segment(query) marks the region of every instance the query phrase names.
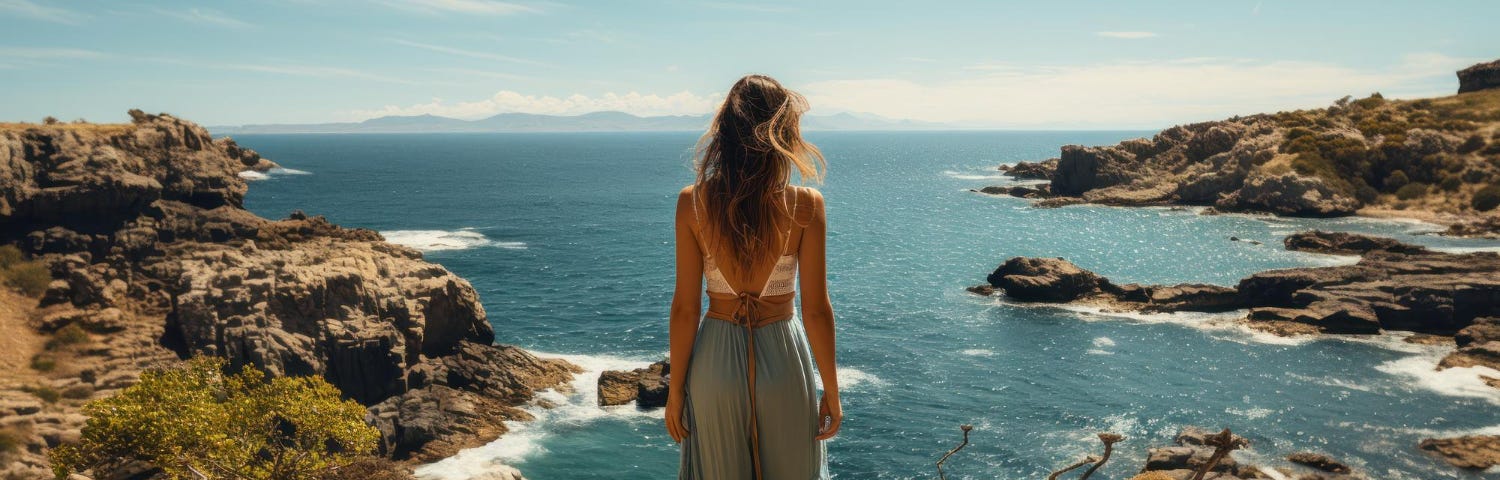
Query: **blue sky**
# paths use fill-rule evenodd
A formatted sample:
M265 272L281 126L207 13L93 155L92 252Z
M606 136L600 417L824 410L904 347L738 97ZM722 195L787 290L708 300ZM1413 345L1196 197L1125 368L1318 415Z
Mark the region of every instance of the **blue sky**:
M1154 128L1245 113L1322 106L1345 94L1364 95L1376 90L1397 97L1445 95L1456 89L1455 69L1500 57L1500 1L1304 1L1259 0L1154 2L980 1L940 2L823 1L819 2L599 1L388 0L360 2L332 0L263 0L180 2L0 0L0 120L36 121L44 116L121 122L128 108L165 111L209 125L350 121L390 114L435 114L473 119L508 111L563 114L612 109L647 115L708 113L738 75L767 73L809 96L816 114L855 111L974 127L1011 128Z

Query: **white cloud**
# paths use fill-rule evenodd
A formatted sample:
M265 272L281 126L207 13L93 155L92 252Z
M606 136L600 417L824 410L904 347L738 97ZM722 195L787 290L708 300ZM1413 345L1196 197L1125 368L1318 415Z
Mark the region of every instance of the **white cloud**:
M1121 39L1144 39L1158 36L1158 33L1143 31L1103 31L1094 33L1098 36Z
M520 13L536 13L540 10L529 6L513 3L488 0L391 0L383 3L394 7L426 13L451 13L493 15L508 15Z
M201 25L234 28L243 28L252 27L252 24L239 20L217 11L195 8L191 8L185 11L180 11L161 9L156 9L157 13L175 18L184 21Z
M23 16L62 24L77 25L84 18L83 14L64 9L41 5L28 0L0 0L0 12L8 12Z
M624 94L608 93L598 96L576 94L564 97L527 95L508 90L498 92L489 98L468 102L448 103L439 98L427 103L402 107L390 105L375 109L344 112L341 116L349 120L360 120L393 115L405 116L426 114L465 119L475 119L512 112L557 115L574 115L602 111L620 111L642 116L679 115L699 115L713 112L722 97L718 95L701 96L687 91L667 95L631 93Z
M413 81L346 68L314 65L280 64L212 64L204 66L215 68L306 77L327 78L350 78L390 83L415 85L419 83ZM192 65L192 62L181 62L169 60L165 63L180 63Z
M1161 62L1122 62L1075 66L1024 67L1006 64L981 73L952 80L921 82L904 79L850 79L815 82L800 87L815 109L867 112L889 117L953 123L970 126L1017 128L1037 127L1060 128L1155 128L1184 122L1217 119L1235 115L1324 106L1345 95L1364 95L1378 90L1390 96L1427 96L1451 94L1452 72L1472 61L1429 54L1405 56L1398 65L1372 71L1325 63L1198 58Z
M104 56L101 52L89 50L70 48L26 47L6 47L0 46L0 58L38 59L42 60L55 59L99 58Z
M462 49L405 40L393 40L396 44L442 53L481 59L535 65L543 65L543 63L538 61L485 52Z

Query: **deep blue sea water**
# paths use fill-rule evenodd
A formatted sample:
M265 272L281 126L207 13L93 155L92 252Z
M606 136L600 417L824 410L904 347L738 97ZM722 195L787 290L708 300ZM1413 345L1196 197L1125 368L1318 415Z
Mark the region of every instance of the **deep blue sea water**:
M1207 216L1161 208L1072 207L1034 210L1023 200L982 195L967 190L1010 181L994 170L997 164L1054 157L1062 144L1110 144L1145 132L821 132L808 135L828 156L829 267L846 419L840 436L829 444L831 471L840 479L936 478L935 459L959 442L959 424L973 424L972 444L945 464L950 479L1034 479L1099 449L1093 434L1108 430L1128 437L1096 479L1124 479L1140 469L1148 446L1167 444L1181 426L1230 427L1254 443L1239 459L1277 465L1288 452L1313 449L1347 461L1377 479L1479 478L1485 474L1461 473L1415 449L1421 437L1500 431L1500 396L1465 370L1431 371L1444 349L1407 344L1396 338L1289 340L1260 335L1223 322L1225 315L1112 316L1078 309L1014 305L963 291L1011 256L1060 256L1120 282L1229 284L1263 269L1349 262L1348 258L1286 252L1279 247L1284 234L1312 227L1384 234L1443 248L1496 248L1500 243L1449 239L1424 234L1429 225L1368 219L1304 220L1231 215ZM378 230L394 241L423 248L427 257L468 279L479 292L500 341L567 358L589 368L572 393L548 393L559 408L537 409L538 421L518 424L498 442L418 470L431 478L465 478L492 468L492 459L517 467L531 479L675 478L679 450L662 428L661 411L593 407L592 381L600 369L636 367L661 358L667 351L666 317L672 286L672 212L677 189L690 182L691 133L591 133L579 134L244 135L237 140L290 169L252 183L246 206L265 217L281 218L297 208L341 224ZM1227 240L1231 236L1265 242L1260 246Z

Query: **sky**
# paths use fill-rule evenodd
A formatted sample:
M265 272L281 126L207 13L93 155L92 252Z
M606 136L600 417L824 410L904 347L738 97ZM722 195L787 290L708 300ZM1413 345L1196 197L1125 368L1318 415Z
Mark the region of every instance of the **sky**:
M48 114L64 120L125 121L128 108L169 113L207 125L357 121L381 116L431 114L474 120L507 111L566 115L613 109L641 115L711 114L730 85L744 73L767 73L808 97L814 115L856 112L975 128L1034 129L1146 129L1261 112L1325 106L1344 95L1410 98L1453 94L1456 69L1500 57L1500 1L1447 1L906 1L726 2L710 1L276 0L192 1L0 0L0 121L38 121Z

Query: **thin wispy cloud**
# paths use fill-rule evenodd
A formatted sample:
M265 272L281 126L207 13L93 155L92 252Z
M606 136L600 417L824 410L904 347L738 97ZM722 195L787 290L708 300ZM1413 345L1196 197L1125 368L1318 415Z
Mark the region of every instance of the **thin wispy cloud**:
M761 13L791 13L799 10L793 6L738 3L724 2L707 2L700 4L703 6L716 9Z
M516 57L491 53L430 44L406 40L391 40L400 45L442 53L473 58L489 60L524 64L535 65L544 65L544 63L538 61Z
M1101 37L1121 39L1141 39L1157 37L1157 33L1145 31L1102 31L1100 32L1095 32L1096 35Z
M27 47L10 47L0 46L0 58L39 60L100 58L105 56L103 53L91 50L71 48Z
M206 66L217 68L305 77L328 78L352 78L387 83L417 85L419 82L346 68L315 65L287 64L254 64L239 63L235 64L211 64Z
M253 27L250 23L231 17L221 12L205 9L191 8L183 11L160 9L155 9L156 13L187 22L206 26L234 28L238 29Z
M488 0L389 0L381 3L401 9L432 14L443 13L451 13L489 15L510 15L524 13L540 13L539 9L531 6L514 3Z
M491 79L510 80L524 80L533 78L529 76L509 73L460 68L437 68L428 70L437 73L450 74Z
M1378 90L1390 97L1436 96L1451 93L1450 87L1434 80L1447 80L1453 71L1476 60L1435 54L1401 56L1394 65L1372 69L1350 67L1334 63L1251 60L1236 58L1188 58L1177 61L1110 62L1072 66L1005 66L1006 70L942 81L919 81L897 78L854 79L816 82L793 87L800 89L816 109L863 111L889 117L942 122L982 127L1015 128L1155 128L1189 121L1218 119L1234 115L1324 106L1345 95L1363 96ZM891 99L917 99L921 101L895 101Z
M0 14L7 14L21 16L50 22L74 25L81 23L86 16L78 12L50 6L40 5L29 0L0 0Z
M409 116L426 114L463 119L479 119L502 113L526 113L556 115L574 115L603 111L618 111L643 116L682 115L699 115L711 112L723 97L716 94L706 96L686 91L665 95L631 92L623 94L611 93L595 96L576 94L564 97L540 95L528 95L504 89L488 98L473 101L449 103L439 98L427 103L405 106L388 105L381 108L343 112L340 116L356 121L387 116Z

